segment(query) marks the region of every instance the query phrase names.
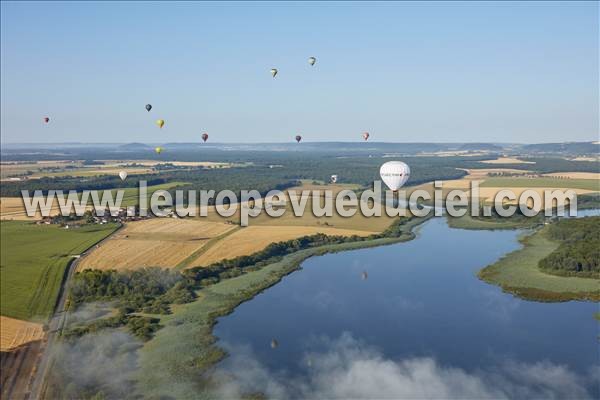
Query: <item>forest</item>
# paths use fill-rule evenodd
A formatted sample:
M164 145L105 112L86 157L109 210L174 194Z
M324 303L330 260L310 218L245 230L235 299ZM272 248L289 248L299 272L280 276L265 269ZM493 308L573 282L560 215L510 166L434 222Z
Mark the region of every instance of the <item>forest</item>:
M549 226L547 232L548 237L561 243L559 247L546 257L539 261L539 267L545 272L563 276L574 276L596 278L600 278L600 217L587 217L581 218L563 219Z

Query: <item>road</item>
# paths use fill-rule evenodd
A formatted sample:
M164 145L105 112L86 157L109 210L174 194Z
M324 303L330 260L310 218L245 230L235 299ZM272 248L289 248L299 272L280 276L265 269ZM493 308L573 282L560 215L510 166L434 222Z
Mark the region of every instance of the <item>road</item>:
M114 232L89 248L78 257L74 257L67 267L66 276L60 289L58 300L55 307L54 313L48 324L48 330L46 344L44 348L34 377L32 382L29 399L42 399L42 395L44 386L44 381L51 363L51 350L65 326L68 313L66 307L67 299L72 278L80 261L94 249L105 241L110 239L113 235L123 227L121 224Z

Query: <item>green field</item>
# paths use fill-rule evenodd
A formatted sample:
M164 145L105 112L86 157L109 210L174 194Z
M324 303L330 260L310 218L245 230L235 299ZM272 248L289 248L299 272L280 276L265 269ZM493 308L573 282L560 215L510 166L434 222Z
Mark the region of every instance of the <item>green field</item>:
M589 278L556 276L542 272L538 267L538 262L557 248L559 243L546 238L545 228L533 234L522 239L523 248L510 253L495 263L481 270L478 275L482 280L502 287L506 291L526 299L544 301L592 300L600 302L600 280Z
M490 178L486 178L484 182L479 186L484 187L521 187L534 188L538 187L563 188L582 189L596 191L600 191L600 181L593 179L563 179L548 177L527 178L509 177L504 178L500 177L494 177Z
M38 225L27 222L4 221L0 223L1 242L0 261L0 314L15 318L45 322L53 311L65 269L72 255L79 254L107 236L117 228L117 224L91 225L68 230L55 225Z
M476 230L501 230L524 229L534 228L541 225L544 221L543 216L538 215L534 217L515 216L507 218L489 217L484 217L474 218L469 215L469 209L463 217L455 217L447 216L447 222L449 227L457 229Z
M137 205L139 201L139 191L137 187L135 188L129 188L123 189L124 193L123 200L121 206L124 207L133 205ZM162 190L168 190L178 186L186 185L186 182L170 182L168 183L150 186L147 187L147 193L148 205L151 196L155 191ZM116 189L112 189L113 197L116 196ZM89 201L91 204L91 197ZM175 199L172 200L175 201Z

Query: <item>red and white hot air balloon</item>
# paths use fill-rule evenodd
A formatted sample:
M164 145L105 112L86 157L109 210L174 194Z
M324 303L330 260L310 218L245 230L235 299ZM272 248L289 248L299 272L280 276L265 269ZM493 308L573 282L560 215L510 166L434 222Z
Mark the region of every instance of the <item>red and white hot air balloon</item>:
M370 136L369 132L365 132L363 133L362 134L362 138L366 141L368 140Z
M207 133L203 133L201 136L201 137L204 143L205 142L206 142L209 136Z
M43 120L45 123L49 123L50 119L49 117L44 117Z

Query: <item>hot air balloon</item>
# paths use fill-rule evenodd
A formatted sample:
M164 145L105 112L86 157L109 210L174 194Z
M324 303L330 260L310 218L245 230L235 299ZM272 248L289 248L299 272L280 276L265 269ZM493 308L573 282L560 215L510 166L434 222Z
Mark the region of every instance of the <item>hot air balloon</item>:
M160 128L162 129L163 125L164 127L165 121L161 119L160 119L156 121L156 123L159 127Z
M127 172L123 170L119 172L119 177L124 181L127 177Z
M277 75L278 71L276 68L272 68L270 71L272 75L273 78Z
M368 275L366 271L363 271L361 275L361 279L363 280L367 280L368 279Z
M272 339L270 345L272 349L274 349L278 347L279 345L277 340L276 339Z
M151 104L147 104L145 107L145 108L149 113L152 108L152 105Z
M44 119L43 119L45 123L49 123L50 119L49 117L44 117Z
M314 66L316 62L316 58L314 57L309 57L308 61L311 66Z
M332 183L336 183L338 179L338 175L334 175L336 174L332 175L331 174L330 181Z
M370 135L368 132L364 132L362 135L362 137L366 142L369 139Z
M296 134L295 139L298 143L302 140L302 137L299 135L297 135Z
M405 163L400 161L390 161L383 164L380 168L380 175L385 184L394 192L404 185L409 178L410 174L410 170L409 166Z
M205 142L206 142L209 136L207 133L203 133L201 136L202 140Z
M155 150L156 153L159 154L163 151L162 147L156 147Z

